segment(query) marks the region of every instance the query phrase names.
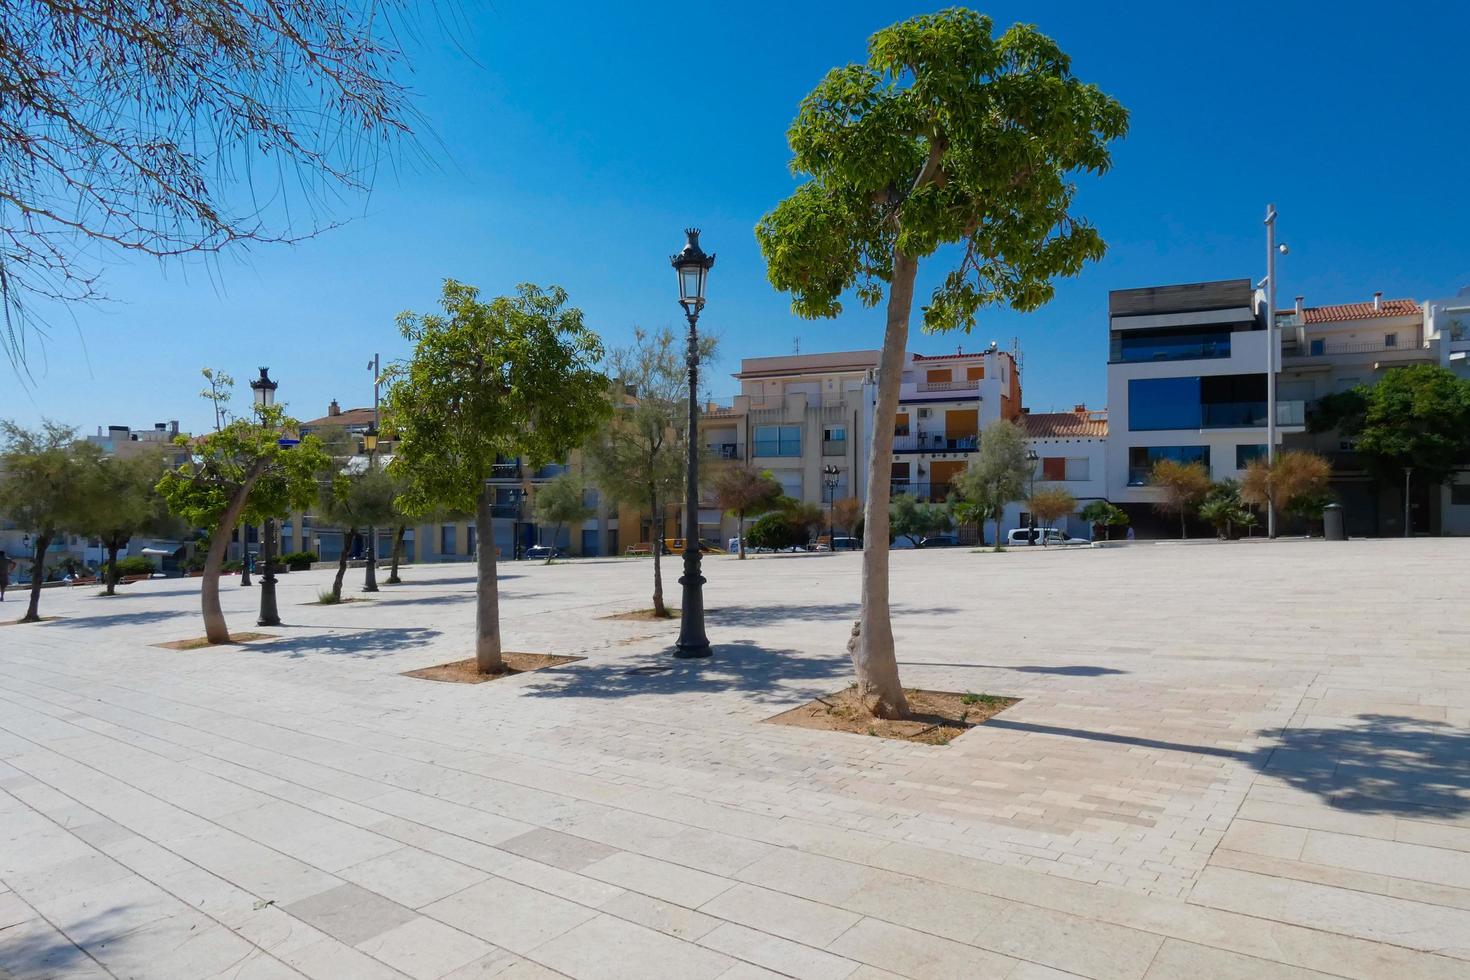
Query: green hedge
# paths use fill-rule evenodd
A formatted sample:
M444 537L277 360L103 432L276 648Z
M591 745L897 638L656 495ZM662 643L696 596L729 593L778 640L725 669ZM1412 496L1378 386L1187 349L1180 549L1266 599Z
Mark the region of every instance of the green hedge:
M295 571L308 570L312 564L320 561L318 553L311 551L299 551L283 555L280 560L290 569Z
M122 577L138 575L150 575L156 571L156 566L150 558L138 555L119 558L116 564L118 577Z

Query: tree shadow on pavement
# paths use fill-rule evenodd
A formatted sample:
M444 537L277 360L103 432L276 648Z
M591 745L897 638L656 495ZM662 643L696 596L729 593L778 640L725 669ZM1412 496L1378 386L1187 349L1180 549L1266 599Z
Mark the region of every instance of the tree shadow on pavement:
M1031 665L1016 666L1010 665L955 662L921 661L899 660L899 666L913 666L988 669L1026 673L1086 677L1126 674L1125 670L1089 665L1065 665L1061 666Z
M147 625L187 616L198 618L199 612L195 609L187 610L162 610L122 612L96 616L81 615L74 618L65 618L58 621L57 625L66 628L80 627L91 628L130 625Z
M1152 750L1212 756L1243 762L1263 774L1313 795L1334 809L1365 814L1387 814L1438 820L1470 813L1470 731L1442 722L1365 713L1346 726L1273 729L1254 733L1274 741L1253 750L1181 743L1143 737L998 718L987 720L985 728L1081 739Z
M817 658L803 656L794 650L765 647L749 641L716 642L711 658L681 661L668 652L638 659L599 664L588 662L536 671L536 682L525 689L526 697L577 697L607 699L649 695L681 695L734 692L761 702L799 702L844 685L851 676L851 662L846 656Z
M1278 744L1264 750L1259 766L1263 773L1317 796L1334 809L1370 814L1392 814L1430 817L1470 813L1470 731L1442 722L1367 713L1356 717L1357 724L1336 728L1317 727L1285 729L1276 734Z
M245 648L248 652L273 656L280 655L293 659L315 654L371 659L416 648L442 635L439 630L417 627L354 628L351 632L294 636L251 644Z

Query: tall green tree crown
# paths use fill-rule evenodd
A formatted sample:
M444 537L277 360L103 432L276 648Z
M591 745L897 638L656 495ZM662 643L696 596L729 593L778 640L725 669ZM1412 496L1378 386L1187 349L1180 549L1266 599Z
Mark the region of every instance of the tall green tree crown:
M1053 41L1029 25L1017 25L995 38L991 18L958 7L905 21L872 36L867 63L833 69L804 101L788 134L795 172L810 178L761 220L756 230L774 287L792 294L797 315L826 318L841 313L843 293L853 288L864 306L878 303L891 276L894 250L918 260L953 242L963 247L959 259L924 308L924 327L931 331L973 327L977 309L1000 301L1022 311L1037 309L1053 297L1053 277L1078 273L1086 261L1100 259L1105 245L1094 227L1071 213L1077 172L1101 174L1111 166L1107 144L1127 132L1127 112L1117 101L1071 75L1070 60Z
M470 511L497 457L527 456L534 467L561 459L587 436L607 414L606 380L596 367L604 355L599 337L584 324L582 311L569 305L563 288L519 285L515 294L481 302L478 288L446 279L441 300L442 313L400 313L399 330L415 345L412 360L391 370L385 417L400 439L390 471L407 481L403 503L410 512L424 512L438 507Z

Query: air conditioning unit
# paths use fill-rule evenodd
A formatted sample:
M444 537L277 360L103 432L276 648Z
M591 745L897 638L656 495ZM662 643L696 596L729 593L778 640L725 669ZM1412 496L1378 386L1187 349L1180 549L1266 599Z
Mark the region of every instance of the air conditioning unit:
M928 419L931 415L931 409L927 408L918 408L918 418L923 419Z

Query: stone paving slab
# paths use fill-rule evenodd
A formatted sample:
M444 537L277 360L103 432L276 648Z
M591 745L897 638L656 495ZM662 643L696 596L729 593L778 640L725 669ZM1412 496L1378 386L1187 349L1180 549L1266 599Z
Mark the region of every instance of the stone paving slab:
M1462 977L1470 967L1470 632L1462 616L1470 550L1452 540L1151 545L1102 550L895 553L893 595L902 673L910 686L1016 695L1021 703L944 748L773 726L763 720L850 681L843 645L857 606L858 555L713 558L707 566L711 661L675 663L666 656L677 626L600 618L647 605L650 563L619 560L505 566L501 587L508 646L588 659L484 685L441 684L401 677L403 671L467 657L473 605L467 566L415 567L373 602L309 606L327 573L282 576L280 639L244 647L169 652L151 645L198 634L196 582L143 582L108 600L83 589L47 590L48 625L0 627L0 976L821 977ZM227 583L223 603L234 627L247 626L257 593Z

